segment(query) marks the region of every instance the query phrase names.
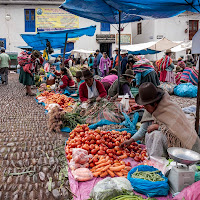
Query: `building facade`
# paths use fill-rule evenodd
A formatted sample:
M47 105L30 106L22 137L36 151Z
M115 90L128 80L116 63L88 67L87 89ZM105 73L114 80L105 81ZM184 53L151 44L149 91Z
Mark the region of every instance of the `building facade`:
M69 51L74 48L74 49L78 49L93 50L99 49L103 52L107 52L109 56L113 56L113 52L117 45L118 40L117 35L118 37L117 25L112 25L103 23L99 23L91 20L75 16L60 9L59 10L59 5L61 5L62 1L43 1L36 1L26 0L22 1L12 0L0 0L0 46L4 46L8 52L18 52L22 51L16 46L26 46L26 44L23 40L20 35L24 33L31 34L35 33L39 30L40 31L51 30L66 29L87 27L92 25L96 25L96 32L93 37L83 36L76 40L70 40L67 46L67 51ZM131 23L122 25L125 27L122 32L122 38L121 40L122 44L132 44L132 33ZM51 18L51 21L47 20Z
M172 41L181 41L186 42L190 41L197 31L198 31L199 27L200 14L193 13L189 12L185 12L175 17L173 17L164 19L146 20L132 23L132 27L133 43L135 44L148 42L155 41L164 37ZM160 53L156 55L148 55L147 57L151 60L155 60L159 58L164 54ZM176 59L181 55L186 56L184 55L188 52L183 51L185 52L177 52L174 56L175 60Z

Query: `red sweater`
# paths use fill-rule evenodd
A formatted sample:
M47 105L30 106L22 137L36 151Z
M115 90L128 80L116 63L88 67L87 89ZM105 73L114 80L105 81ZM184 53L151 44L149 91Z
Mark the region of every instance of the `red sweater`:
M83 102L88 100L88 90L85 82L81 84L79 88L79 96L81 101ZM108 95L107 94L107 93L103 85L100 81L96 80L95 79L96 83L96 86L99 93L99 96L102 98Z
M69 86L74 86L75 84L73 80L71 79L70 81L69 78L66 76L68 75L64 75L61 79L63 83L64 84L59 87L62 89L63 89L67 87L67 86L71 87ZM54 73L58 76L62 75L60 73L56 72Z

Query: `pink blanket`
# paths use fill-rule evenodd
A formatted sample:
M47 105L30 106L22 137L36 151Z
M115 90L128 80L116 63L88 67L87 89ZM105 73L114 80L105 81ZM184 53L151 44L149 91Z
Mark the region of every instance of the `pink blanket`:
M101 180L104 178L93 178L92 180L85 182L79 182L74 179L71 173L71 172L70 168L68 174L70 185L71 191L78 197L74 197L74 200L85 200L89 199L90 193L95 185ZM130 158L128 158L124 161L130 162L132 167L132 168L138 165L138 162L134 161L134 159ZM171 194L170 194L166 197L156 197L156 199L161 200L171 200L172 198ZM142 195L140 194L142 196L145 198L148 198L144 195ZM139 193L134 192L138 195Z

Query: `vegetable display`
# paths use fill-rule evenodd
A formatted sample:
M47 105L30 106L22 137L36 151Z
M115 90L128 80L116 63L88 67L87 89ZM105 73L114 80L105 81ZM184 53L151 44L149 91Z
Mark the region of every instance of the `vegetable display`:
M122 195L115 197L109 200L143 200L145 199L141 196L133 194L125 194L123 195ZM157 200L154 198L148 198L145 200Z
M158 181L162 181L165 179L163 178L158 174L160 171L138 171L138 169L132 174L132 178L135 178L142 179L154 182Z

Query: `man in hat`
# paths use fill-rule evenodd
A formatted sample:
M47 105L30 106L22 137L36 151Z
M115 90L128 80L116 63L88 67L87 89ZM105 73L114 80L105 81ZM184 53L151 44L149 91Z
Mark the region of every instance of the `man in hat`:
M116 79L117 81L118 76L117 75L118 73L116 69L111 69L108 76L105 76L101 81L101 82L103 85L106 91L108 92L108 91L111 86L115 81Z
M124 75L123 73L119 80L120 89L118 94L118 79L114 82L108 91L108 95L111 97L115 97L119 95L126 95L128 93L130 97L133 97L131 92L130 89L130 85L134 77L134 73L133 70L129 69L127 69Z
M155 120L156 123L149 126L147 130L148 134L146 134L145 141L146 141L147 151L150 156L167 156L167 147L180 147L193 150L200 153L200 140L194 128L190 122L189 122L181 108L175 103L171 100L169 94L160 88L156 87L154 84L146 82L142 84L139 88L139 94L135 97L136 104L143 105L147 112L144 113L144 115L151 114Z
M83 76L83 79L86 81L80 85L79 90L79 95L81 102L85 102L90 103L92 99L96 99L94 100L99 101L103 98L107 96L107 95L106 91L104 87L100 81L96 80L93 78L93 74L87 69L82 72Z
M127 68L128 59L127 54L128 56L128 51L124 50L122 50L120 54L121 54L122 59L121 64L121 74L124 74Z
M118 57L119 51L117 47L114 51L116 54L115 59L114 57L113 68L119 69L118 68L119 62L119 55ZM120 57L120 61L122 59L121 55Z
M1 48L0 61L0 73L2 84L3 84L7 85L8 83L8 67L10 66L11 62L9 55L5 53L5 48Z

